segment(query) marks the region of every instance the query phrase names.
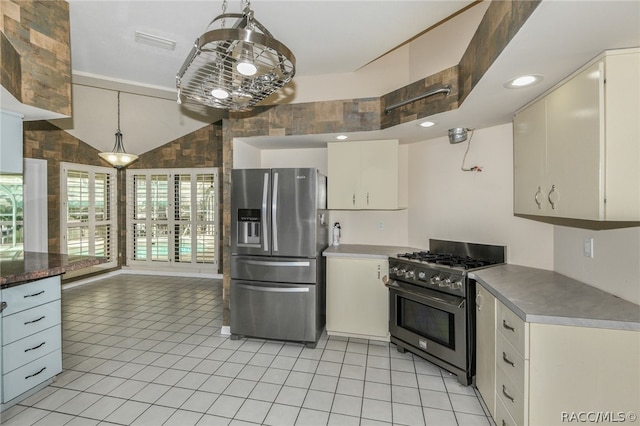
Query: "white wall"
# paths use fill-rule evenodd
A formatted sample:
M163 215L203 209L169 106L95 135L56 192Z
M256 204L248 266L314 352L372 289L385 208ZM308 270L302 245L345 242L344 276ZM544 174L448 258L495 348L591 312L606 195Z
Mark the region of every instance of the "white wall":
M233 143L233 168L236 169L257 168L261 168L261 151L258 149L242 141L234 140Z
M327 175L327 148L307 148L305 149L269 149L261 151L261 167L268 168L291 167L301 167L299 168L309 167L318 168L321 174Z
M640 305L640 227L609 230L594 230L556 226L554 233L554 269L558 272L598 288ZM593 238L593 258L583 256L583 240Z
M465 167L482 166L482 172L464 172L460 169L468 142L451 145L446 137L430 140L409 145L409 188L408 245L427 248L429 238L506 245L509 263L548 269L553 269L553 225L546 224L513 216L513 185L512 124L504 125L474 131Z

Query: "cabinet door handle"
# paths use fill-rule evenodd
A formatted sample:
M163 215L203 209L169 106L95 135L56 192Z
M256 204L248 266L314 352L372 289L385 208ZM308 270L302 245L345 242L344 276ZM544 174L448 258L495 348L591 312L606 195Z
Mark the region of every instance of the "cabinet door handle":
M355 207L355 194L354 192L352 199L353 206Z
M511 326L503 319L502 326L503 324L503 328L507 329L513 332L515 332L515 328Z
M4 309L6 309L8 305L7 303L3 301L3 302L0 303L0 313L4 311Z
M507 393L505 385L502 385L502 392L504 396L510 400L512 401L510 402L515 402L514 398Z
M367 192L367 207L369 204L369 192Z
M47 316L41 316L40 318L33 320L25 322L24 325L25 325L38 322L45 318Z
M542 194L542 191L540 186L538 186L538 189L534 196L534 200L537 205L538 209L541 209L541 206L542 204L539 198Z
M42 342L42 343L34 347L27 349L24 350L25 353L30 351L35 350L45 345L46 342Z
M46 367L43 367L42 369L35 373L27 376L26 375L25 380L38 375L45 371L46 369Z
M37 293L32 294L23 296L23 298L33 297L38 296L46 292L43 290Z
M479 291L476 295L476 300L475 298L477 309L479 312L481 309L482 301L482 297L480 292Z
M515 366L514 362L509 359L508 359L507 355L503 350L502 354L502 358L504 362L512 366L512 367L516 367Z
M556 209L555 208L556 201L555 203L552 198L552 194L557 193L555 185L552 185L551 189L548 194L548 200L551 205L552 209Z

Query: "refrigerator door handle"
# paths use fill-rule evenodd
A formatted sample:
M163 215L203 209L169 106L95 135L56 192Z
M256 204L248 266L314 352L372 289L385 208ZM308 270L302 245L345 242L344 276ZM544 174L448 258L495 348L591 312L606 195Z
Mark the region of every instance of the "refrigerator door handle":
M265 252L269 252L269 245L268 236L269 234L266 228L268 227L267 220L268 197L269 183L269 173L264 173L263 188L262 211L262 218L263 230L262 235L264 236L263 243L263 249Z
M243 263L248 265L263 266L288 267L308 267L312 264L308 261L270 261L248 260L243 260L239 259L238 262Z
M310 291L308 287L290 287L284 288L278 287L258 286L242 284L237 284L238 287L242 287L250 290L266 292L291 293L307 293Z
M279 173L275 172L274 175L273 189L272 204L272 226L273 248L274 253L278 252L278 240L277 217L278 190L278 181Z

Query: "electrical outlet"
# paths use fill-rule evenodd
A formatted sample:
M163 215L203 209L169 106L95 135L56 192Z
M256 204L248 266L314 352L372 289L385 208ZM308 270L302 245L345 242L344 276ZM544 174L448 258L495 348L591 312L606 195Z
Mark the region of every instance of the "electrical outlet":
M380 220L378 223L378 230L380 231L384 230L384 221Z
M594 257L593 248L593 238L585 238L583 241L583 256L585 257L592 258Z

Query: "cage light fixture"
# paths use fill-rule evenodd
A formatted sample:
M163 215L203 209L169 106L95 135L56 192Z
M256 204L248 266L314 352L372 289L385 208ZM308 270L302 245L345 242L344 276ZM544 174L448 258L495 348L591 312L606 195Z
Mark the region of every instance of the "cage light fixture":
M117 116L118 126L115 135L115 143L112 151L99 153L99 156L111 164L116 168L123 168L137 159L138 155L126 153L123 142L123 136L120 130L120 93L118 90L117 95Z
M249 110L258 103L290 82L295 74L295 56L284 44L274 38L270 32L254 17L254 13L248 0L241 1L244 5L242 13L227 13L227 0L223 0L222 13L213 19L200 37L195 40L194 45L176 76L176 85L178 92L178 104L185 100L212 107L237 111ZM226 27L226 20L236 20L231 27ZM215 23L220 23L220 28L208 30Z

